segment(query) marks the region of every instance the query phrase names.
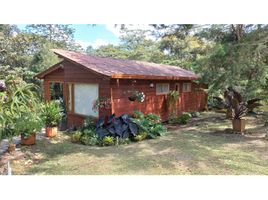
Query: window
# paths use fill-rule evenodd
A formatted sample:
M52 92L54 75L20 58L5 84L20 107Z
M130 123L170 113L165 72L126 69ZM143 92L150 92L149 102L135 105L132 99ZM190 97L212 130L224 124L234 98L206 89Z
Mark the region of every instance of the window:
M92 109L95 100L98 99L98 85L96 84L74 84L74 109L76 114L80 114L82 115L89 116L98 117L98 112L97 112Z
M156 84L156 93L157 95L166 94L169 92L169 84L167 83L158 83L160 84Z
M179 83L175 83L175 91L180 92L180 84Z
M183 92L191 92L191 83L183 83Z

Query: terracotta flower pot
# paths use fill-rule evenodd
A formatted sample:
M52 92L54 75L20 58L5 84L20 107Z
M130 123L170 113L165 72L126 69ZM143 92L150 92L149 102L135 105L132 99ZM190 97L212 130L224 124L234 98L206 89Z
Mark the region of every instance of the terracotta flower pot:
M232 119L232 109L227 109L226 114L226 119Z
M49 138L54 137L57 135L58 127L46 127L46 137L51 137Z
M8 144L8 150L6 150L10 153L14 152L16 148L16 144Z
M36 134L31 134L29 137L25 138L22 133L21 136L21 144L26 145L34 145L36 141Z
M233 119L232 122L233 126L233 130L237 132L243 133L245 130L245 126L246 120L244 119Z

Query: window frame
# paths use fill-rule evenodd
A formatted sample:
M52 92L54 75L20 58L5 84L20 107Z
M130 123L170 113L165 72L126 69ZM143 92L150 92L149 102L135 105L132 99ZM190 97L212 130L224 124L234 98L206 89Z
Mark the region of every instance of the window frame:
M191 92L192 90L192 86L191 82L184 82L182 88L182 92ZM186 88L188 89L186 91L184 86L187 85L190 86Z
M75 85L97 85L98 91L98 98L99 96L99 84L93 83L95 84L87 83L72 83L71 86L72 84L71 88L72 86L72 98L71 96L72 100L71 99L72 103L72 106L71 104L72 110L73 111L69 112L75 115L86 117L90 116L96 118L100 117L99 116L99 110L95 111L96 115L97 116L91 115L89 115L76 112L76 106L75 108L76 103L75 98Z
M156 87L154 88L156 88L155 92L156 90L156 95L165 95L169 93L170 89L170 84L168 83L156 83ZM162 85L167 85L168 87L168 91L166 92L158 92L157 87L159 87L161 85L162 88L164 86Z

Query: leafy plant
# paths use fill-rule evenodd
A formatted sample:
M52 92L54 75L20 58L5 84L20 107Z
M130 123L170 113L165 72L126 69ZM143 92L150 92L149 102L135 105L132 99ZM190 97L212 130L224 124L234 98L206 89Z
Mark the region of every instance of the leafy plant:
M100 138L104 138L106 136L111 136L115 138L117 137L122 138L126 138L136 136L138 132L138 126L134 123L132 121L129 115L124 114L119 117L116 117L114 114L110 116L106 125L104 125L104 119L102 118L99 119L97 123L97 127L96 132Z
M133 91L131 96L130 96L127 98L131 101L139 100L137 101L142 103L143 101L144 103L145 98L145 94L142 92L137 91Z
M40 107L39 99L36 92L38 88L32 84L27 84L20 78L9 75L5 79L4 84L2 80L2 89L0 93L0 135L2 139L7 138L12 144L12 138L19 134L18 129L18 122L21 122L23 124L19 126L24 129L25 133L29 131L26 129L33 129L30 127L28 127L30 121L36 129L39 123L36 116L31 119L29 116L29 113L34 114L40 113L36 109ZM24 122L22 118L28 116L27 121Z
M148 133L148 137L152 139L157 138L155 137L164 135L166 131L165 127L161 124L161 118L158 116L154 114L149 114L141 118L137 118L133 119L133 123L134 122L138 125L139 129L139 132L144 132Z
M141 141L146 139L148 135L148 133L143 131L141 132L136 136L134 138L135 141Z
M244 102L240 102L236 99L235 98L231 100L232 112L232 118L235 119L240 119L244 117L244 115L245 117L248 111L247 104Z
M43 112L42 116L46 126L49 127L53 127L57 126L62 118L62 110L58 102L54 101L50 101L50 102L45 103L43 107Z
M99 139L97 135L95 134L91 135L83 134L80 139L80 140L83 144L92 146L95 145L99 144Z
M41 130L42 126L43 126L43 122L39 112L29 111L30 112L24 113L23 114L20 118L17 119L15 125L15 130L17 134L21 134L26 138L27 138L32 134L34 134Z
M201 115L200 112L194 111L195 112L190 112L191 116L194 118L196 118L200 116Z
M167 95L167 106L170 108L174 109L176 107L176 103L179 97L179 92L174 90L170 91Z
M102 140L102 144L105 146L109 146L114 145L114 137L110 136L105 136Z
M80 142L81 136L82 136L82 132L80 131L74 131L76 132L72 133L71 138L71 142L76 143Z
M178 117L178 123L183 124L187 124L191 117L192 117L190 113L186 112L184 112L181 114L182 115Z
M136 109L133 113L133 117L136 118L140 119L143 118L144 118L144 114L141 112L137 110Z
M249 101L244 101L242 95L237 91L231 87L228 87L226 91L224 93L224 100L220 97L213 97L216 103L215 103L214 107L218 109L226 108L227 109L231 109L232 107L232 99L236 99L237 100L239 104L243 104L247 107L248 111L248 112L252 112L253 110L254 109L260 106L262 106L262 104L258 103L262 100L259 98L255 98L247 100Z

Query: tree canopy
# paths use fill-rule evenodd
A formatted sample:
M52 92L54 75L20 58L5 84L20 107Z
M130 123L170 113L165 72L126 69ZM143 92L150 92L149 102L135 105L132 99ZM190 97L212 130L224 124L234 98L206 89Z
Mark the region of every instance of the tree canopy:
M94 48L90 46L84 51L81 46L77 45L74 39L74 34L75 30L69 25L49 24L35 24L26 26L26 30L19 30L16 25L0 25L0 67L1 75L5 75L14 73L21 74L21 77L28 82L37 82L31 78L37 73L45 69L59 61L57 57L49 50L53 48L58 48L83 52L92 55L144 61L174 65L179 66L183 68L192 70L200 76L198 81L209 85L208 94L213 95L221 93L229 86L238 88L247 99L257 95L261 97L266 97L268 85L268 25L236 24L205 25L183 24L158 24L150 25L150 30L128 29L126 25L121 25L121 30L122 34L118 45L114 45L110 44Z

